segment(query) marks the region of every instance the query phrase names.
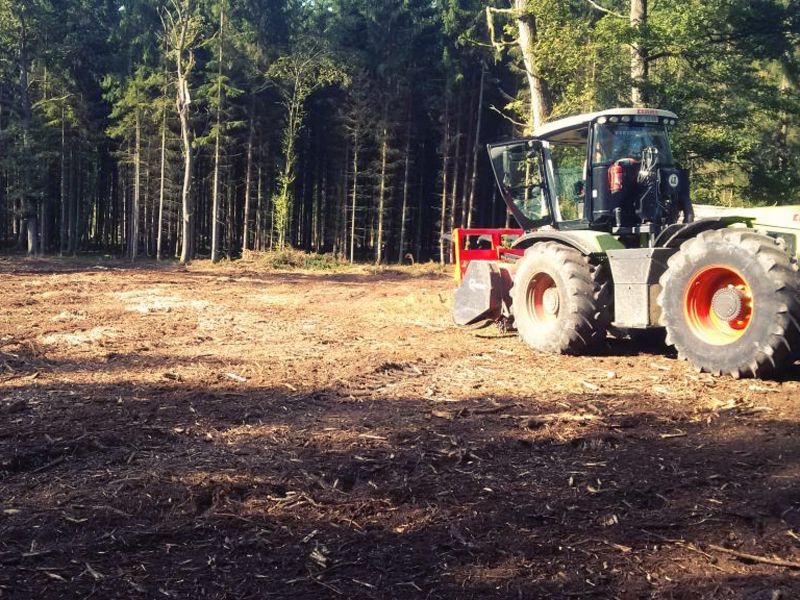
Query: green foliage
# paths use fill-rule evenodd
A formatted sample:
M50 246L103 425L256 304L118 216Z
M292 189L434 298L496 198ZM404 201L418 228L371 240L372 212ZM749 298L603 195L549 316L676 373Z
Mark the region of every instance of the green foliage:
M247 251L243 257L246 262L254 264L258 267L274 270L302 270L325 271L338 270L350 264L332 254L328 253L314 253L306 252L287 246L281 250L262 252Z
M179 242L181 167L175 81L177 48L183 48L191 100L188 120L194 161L190 179L201 252L207 236L212 164L219 166L221 212L228 247L237 248L235 229L259 230L260 246L316 243L339 252L351 242L365 258L381 242L387 250L397 245L400 222L424 255L437 245L442 195L457 212L468 191L473 148L519 131L511 122L528 120L530 96L518 43L518 16L534 18L533 69L546 85L551 119L631 103L631 46L645 48L649 72L644 90L649 105L673 110L682 118L672 137L678 161L691 169L693 196L697 201L753 204L800 203L800 12L792 0L663 0L649 2L646 25L630 26L630 0L596 0L603 10L584 0L402 0L125 0L0 0L0 206L6 211L4 240L19 231L21 219L51 207L47 220L53 231L70 218L80 243L123 246L131 186L129 157L135 130L139 128L143 221L154 228L155 199L164 196L164 232L172 248ZM481 139L475 138L477 87L483 65L487 66ZM488 171L480 153L475 202L489 205ZM179 9L189 18L183 40L168 22ZM408 215L397 214L405 177L409 183ZM490 40L484 10L493 8L494 40ZM494 225L503 215L486 211L481 224ZM29 79L24 91L19 85L21 69ZM244 216L244 196L252 203ZM220 10L226 15L220 32Z
M346 85L350 82L347 73L339 67L332 55L322 48L309 44L296 50L291 54L282 56L271 65L267 72L267 76L274 81L278 88L286 113L282 144L284 165L278 176L278 191L274 201L274 228L278 237L278 248L283 250L288 230L290 212L293 200L293 186L296 176L295 166L297 137L303 126L305 115L305 103L314 92L330 85Z

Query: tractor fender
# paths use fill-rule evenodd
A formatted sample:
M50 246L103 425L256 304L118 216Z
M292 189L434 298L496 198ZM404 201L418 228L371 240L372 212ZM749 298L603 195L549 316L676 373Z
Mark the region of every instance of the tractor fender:
M515 240L511 247L514 249L526 249L531 247L537 243L549 241L556 242L572 248L586 256L601 253L604 251L597 243L595 237L587 237L576 232L552 230L540 230L526 233Z
M690 223L680 224L673 224L661 231L655 241L655 247L674 248L679 248L681 244L689 239L693 238L705 231L724 229L736 223L749 224L753 218L734 216L723 216L725 217L704 218L696 220Z

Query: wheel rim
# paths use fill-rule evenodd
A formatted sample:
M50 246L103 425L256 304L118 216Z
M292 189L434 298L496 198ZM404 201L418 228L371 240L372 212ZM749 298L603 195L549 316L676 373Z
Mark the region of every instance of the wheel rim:
M740 339L746 332L752 319L753 311L752 293L749 284L739 272L729 267L716 265L705 268L694 275L688 285L685 296L684 309L686 320L694 334L707 343L715 345L725 345Z
M557 321L560 310L560 295L554 279L545 273L538 273L531 279L527 293L527 307L529 312L535 321L541 324L551 324Z

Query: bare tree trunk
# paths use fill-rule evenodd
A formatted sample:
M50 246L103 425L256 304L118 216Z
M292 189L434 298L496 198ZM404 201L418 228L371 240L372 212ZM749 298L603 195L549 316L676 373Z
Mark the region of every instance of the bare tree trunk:
M458 193L458 184L460 164L460 155L462 135L462 118L463 94L459 95L458 109L456 115L456 134L454 138L455 152L453 159L453 175L451 188L451 205L449 219L449 231L452 232L456 225L456 221Z
M419 183L419 187L417 195L417 208L416 233L414 259L418 261L421 254L422 244L422 228L423 204L425 177L425 169L426 161L424 160L425 154L425 143L423 139L421 152L423 159L420 164Z
M192 135L189 120L189 104L179 100L179 114L181 125L181 134L184 158L184 168L182 188L182 222L180 263L187 264L193 256L193 246L194 208L191 193L193 161ZM180 84L186 91L184 96L188 97L188 83L184 80Z
M61 257L66 253L67 232L67 204L66 165L66 120L64 107L62 105L61 116L61 145L60 168L60 213L59 236L59 253Z
M32 115L32 106L29 91L29 79L30 59L28 55L27 38L27 29L25 21L21 16L20 21L20 35L18 61L19 73L20 117L20 127L22 135L23 159L24 166L20 177L22 192L22 212L27 225L20 231L27 234L27 255L32 255L36 253L37 231L37 219L35 205L33 200L29 170L35 167L30 152L30 126Z
M135 130L134 153L133 159L134 165L133 200L132 199L130 238L129 243L129 254L131 262L135 261L138 252L140 217L141 170L141 123L139 110L137 109L135 115Z
M359 135L357 131L353 143L353 179L352 188L351 211L350 247L350 254L349 259L352 264L354 261L355 238L356 222L357 192L358 188L358 170L359 146L360 142Z
M378 202L378 218L377 229L376 252L376 264L381 264L383 259L383 244L384 216L386 192L388 145L389 134L387 121L388 117L388 101L386 101L384 108L384 119L381 125L382 131L381 133L380 168Z
M637 33L637 38L631 48L631 98L633 106L642 107L647 103L646 87L648 76L648 70L647 49L642 42L642 31L647 23L647 0L631 0L630 19L631 26Z
M345 149L344 162L342 170L344 174L344 181L340 193L340 201L341 207L339 245L339 255L344 259L347 255L347 225L349 180L348 169L350 157L350 145L348 141Z
M464 129L463 166L463 171L460 198L459 227L464 227L467 221L469 186L470 182L471 150L475 146L474 135L474 131L470 124L472 117L475 113L477 101L476 93L468 93L473 90L466 90L470 97L469 110L464 116Z
M158 261L162 260L162 249L163 231L164 209L165 185L166 149L166 109L162 115L161 132L160 161L159 188L159 201L157 231L156 252L156 258Z
M250 127L248 137L246 160L244 200L244 209L242 233L242 252L249 250L250 241L249 232L250 228L251 196L252 160L253 150L253 140L254 132L253 115L251 111L250 122Z
M211 260L216 263L219 259L219 241L220 233L219 210L219 191L221 127L222 95L222 74L224 31L224 0L220 5L220 16L219 29L217 86L216 95L217 99L213 181L212 196L211 239Z
M412 118L410 100L407 115L406 140L404 151L404 162L403 179L400 232L398 259L398 264L402 264L405 251L407 226L406 228L408 203L410 172L410 157L411 135L411 120Z
M69 192L66 197L68 202L67 221L67 254L72 255L76 252L77 208L78 199L77 196L77 188L76 161L78 164L77 168L80 168L79 162L75 158L75 150L73 145L70 149ZM115 226L113 231L114 235L114 244L117 240L116 237L117 231ZM119 211L115 211L115 215L119 215Z
M263 248L262 231L263 211L262 172L262 166L260 161L257 168L257 182L256 205L255 215L254 240L254 249L261 251Z
M472 162L472 169L468 201L467 206L466 227L470 228L472 225L477 174L478 160L480 144L484 95L484 87L486 71L486 65L482 62L481 74L479 88L479 95L474 140Z
M226 256L228 260L232 260L233 256L235 240L235 218L234 193L234 186L228 173L226 180L226 200L227 204L226 243Z
M190 120L190 107L192 101L189 86L188 77L195 64L195 59L192 49L187 47L190 43L189 39L191 23L191 0L186 0L182 8L176 1L177 19L172 22L176 40L175 46L177 78L176 107L180 122L184 168L181 198L182 204L182 221L180 262L188 265L194 253L194 204L191 192L192 183L193 153L192 141L193 137Z
M537 28L536 15L532 13L528 7L528 0L514 0L514 6L517 11L518 38L531 95L530 112L528 128L532 131L546 121L550 111L551 100L549 90L545 80L538 75L535 68L534 44L537 40Z
M442 182L441 203L440 216L439 247L440 263L444 265L445 259L445 232L447 216L448 173L450 140L449 131L450 124L449 111L450 96L448 88L445 93L444 131L442 145L443 151L442 166Z
M328 182L328 162L323 158L321 179L320 202L320 212L318 218L318 226L316 252L320 252L324 249L326 241L326 222L325 215L327 214L328 192L327 188Z

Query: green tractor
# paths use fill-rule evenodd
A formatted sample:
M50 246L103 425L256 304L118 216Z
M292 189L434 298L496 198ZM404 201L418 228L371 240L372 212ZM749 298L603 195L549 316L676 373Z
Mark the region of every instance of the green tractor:
M457 325L467 326L491 320L516 329L524 342L537 351L566 354L589 354L603 344L609 332L636 338L649 331L666 330L666 342L702 371L739 377L773 376L794 362L800 350L800 277L797 265L800 207L715 211L698 218L690 200L688 175L673 160L667 133L678 117L666 110L619 108L557 120L538 128L531 138L487 146L490 159L505 206L520 226L516 229L456 229L453 234L457 281L453 315Z

